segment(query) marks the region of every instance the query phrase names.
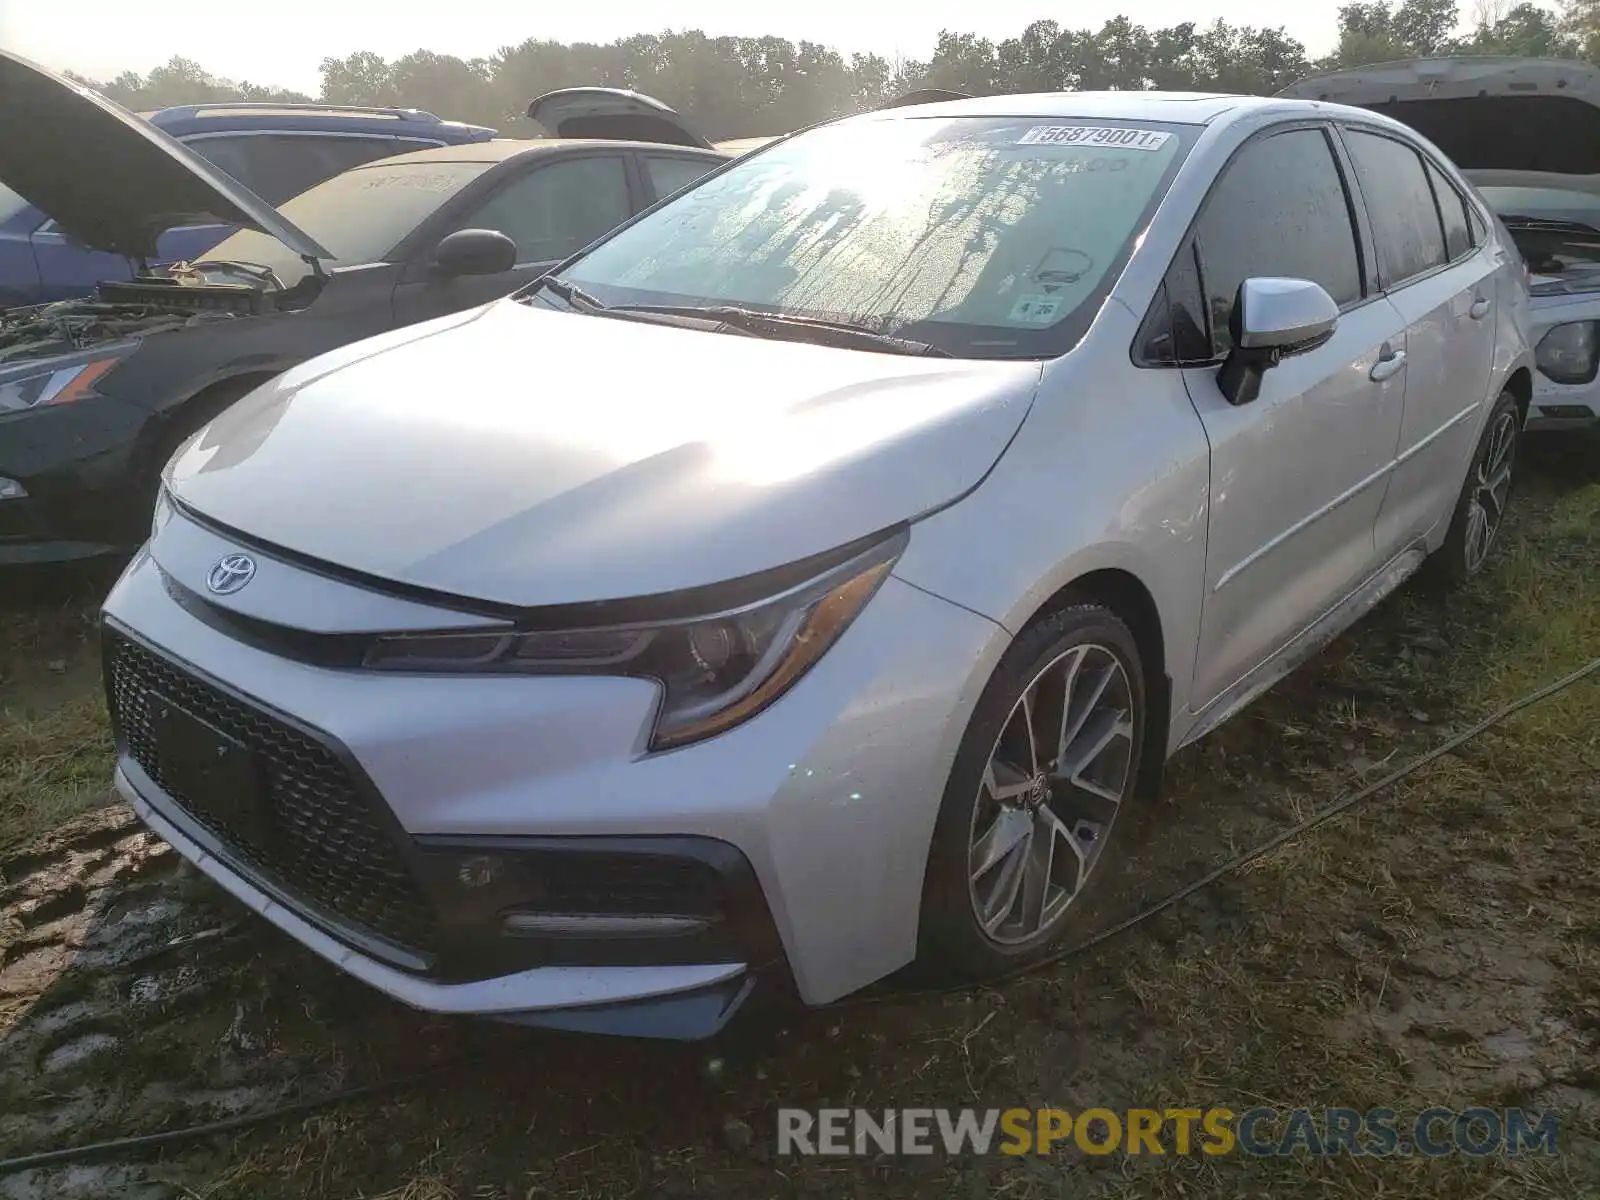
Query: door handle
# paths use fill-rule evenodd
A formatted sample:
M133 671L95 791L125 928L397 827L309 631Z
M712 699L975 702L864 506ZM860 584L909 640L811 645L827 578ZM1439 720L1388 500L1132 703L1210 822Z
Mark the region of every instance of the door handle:
M1390 379L1404 369L1406 362L1406 354L1404 350L1395 351L1386 346L1369 373L1371 381L1380 382Z
M1492 301L1486 298L1479 298L1474 301L1469 310L1470 317L1475 320L1482 320L1492 308Z

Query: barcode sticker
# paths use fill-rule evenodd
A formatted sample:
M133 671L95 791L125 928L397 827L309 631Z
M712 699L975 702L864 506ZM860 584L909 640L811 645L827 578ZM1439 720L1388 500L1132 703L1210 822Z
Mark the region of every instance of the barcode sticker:
M1165 131L1111 127L1047 125L1032 127L1017 140L1019 145L1043 144L1067 146L1088 146L1097 148L1148 151L1158 151L1167 145L1173 135Z

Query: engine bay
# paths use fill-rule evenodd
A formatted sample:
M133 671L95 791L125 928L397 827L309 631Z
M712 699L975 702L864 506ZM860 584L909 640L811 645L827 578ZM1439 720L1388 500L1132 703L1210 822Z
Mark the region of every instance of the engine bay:
M208 311L200 312L148 303L119 303L96 299L63 301L0 312L0 365L65 355L126 338L176 330L232 318L226 312Z
M122 339L206 326L217 322L303 308L314 299L323 282L315 274L286 289L271 268L222 261L174 264L163 271L142 273L130 279L100 282L92 296L0 311L0 365L73 353Z

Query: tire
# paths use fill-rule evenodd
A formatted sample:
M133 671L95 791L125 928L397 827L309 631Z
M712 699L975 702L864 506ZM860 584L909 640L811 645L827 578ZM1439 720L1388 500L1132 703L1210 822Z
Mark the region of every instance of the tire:
M1139 647L1124 622L1102 605L1079 604L1057 610L1026 629L1006 652L980 699L959 748L940 806L925 876L919 938L920 961L938 973L978 980L1016 969L1046 956L1069 927L1079 899L1103 870L1117 813L1138 795L1149 714ZM1033 716L1035 753L1028 749L1026 711ZM1052 758L1063 758L1074 764L1068 776ZM1023 779L1023 759L1031 754L1029 776ZM1088 753L1104 737L1100 751Z
M1515 469L1521 433L1521 417L1514 395L1503 391L1494 405L1472 457L1452 515L1451 524L1443 544L1433 557L1429 567L1435 583L1447 589L1459 587L1483 570L1496 543L1515 487Z

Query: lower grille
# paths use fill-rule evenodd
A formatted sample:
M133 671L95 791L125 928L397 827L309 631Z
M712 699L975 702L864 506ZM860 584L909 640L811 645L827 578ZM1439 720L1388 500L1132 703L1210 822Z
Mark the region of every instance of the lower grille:
M426 955L434 950L435 924L430 904L349 769L330 748L273 716L206 683L175 664L107 628L103 636L109 703L123 749L187 815L218 839L224 851L280 891L380 939ZM235 797L184 784L188 774L176 758L176 747L164 744L164 701L243 748L259 781L261 812L256 819L240 810Z

